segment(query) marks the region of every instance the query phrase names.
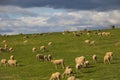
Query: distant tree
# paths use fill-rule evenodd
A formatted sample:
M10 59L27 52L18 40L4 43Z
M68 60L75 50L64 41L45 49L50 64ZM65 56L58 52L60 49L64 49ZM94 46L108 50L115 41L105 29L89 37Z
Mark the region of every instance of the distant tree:
M114 29L115 29L115 25L112 25L111 28Z

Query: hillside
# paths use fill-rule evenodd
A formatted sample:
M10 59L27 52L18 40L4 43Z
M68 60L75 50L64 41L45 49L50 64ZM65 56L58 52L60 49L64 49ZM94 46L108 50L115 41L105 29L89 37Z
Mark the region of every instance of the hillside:
M14 49L12 52L4 51L0 53L0 60L4 58L8 60L10 56L10 55L14 55L15 59L18 61L19 65L20 66L15 67L14 65L13 67L7 66L0 66L0 80L49 80L51 74L57 71L61 72L62 74L64 70L59 67L58 68L57 70L56 70L54 65L50 62L44 61L37 61L36 58L36 54L38 54L38 53L46 55L51 54L54 60L55 59L64 59L66 67L68 65L73 68L74 72L74 74L78 79L83 80L120 80L120 75L119 77L120 71L120 28L116 29L112 29L102 30L102 32L108 32L112 33L108 36L99 36L93 33L97 31L95 30L91 31L90 34L91 35L86 35L86 31L83 31L83 34L79 37L73 35L73 32L62 34L61 32L51 33L38 34L26 34L16 35L4 36L0 36L0 47L3 47L5 43L6 44ZM75 73L75 57L79 57L77 56L85 56L86 59L90 61L90 64L88 68L82 68L82 69L79 73ZM103 62L103 58L106 52L109 52L107 51L112 51L113 53L113 59L111 60L111 64L104 64ZM95 45L84 44L86 43L84 42L86 39L95 40ZM96 64L93 62L92 57L93 54L96 54L98 56L98 60ZM46 46L46 48L45 52L41 52L39 49L40 45L41 47L42 45ZM27 43L24 44L24 40L23 37L26 36L27 36ZM34 47L38 50L37 51L33 53L32 50L33 46ZM49 46L48 45L47 46L48 42L52 42L53 44ZM5 40L8 42L3 43L3 40ZM68 78L64 78L60 80L65 80Z

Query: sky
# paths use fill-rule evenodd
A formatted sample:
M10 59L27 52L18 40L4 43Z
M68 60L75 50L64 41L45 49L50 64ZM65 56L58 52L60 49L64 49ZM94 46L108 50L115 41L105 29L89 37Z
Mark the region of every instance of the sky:
M112 25L115 25L116 27L120 27L120 0L0 0L0 34L17 34L22 33L29 34L34 33L53 32L57 32L67 30L73 31L86 29L101 29L108 28Z

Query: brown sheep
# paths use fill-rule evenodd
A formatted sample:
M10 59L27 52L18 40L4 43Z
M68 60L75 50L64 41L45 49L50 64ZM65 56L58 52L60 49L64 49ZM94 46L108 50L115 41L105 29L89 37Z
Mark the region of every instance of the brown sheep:
M37 54L36 57L37 60L44 60L44 55L42 54Z

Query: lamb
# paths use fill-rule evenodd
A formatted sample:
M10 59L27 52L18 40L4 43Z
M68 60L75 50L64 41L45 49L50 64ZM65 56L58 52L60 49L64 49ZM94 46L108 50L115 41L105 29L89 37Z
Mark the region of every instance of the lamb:
M32 52L35 52L37 50L34 46L32 49Z
M1 58L0 65L5 65L6 67L7 64L7 60L6 59L2 59Z
M10 66L17 66L17 61L15 60L8 60L9 67Z
M37 54L36 57L37 60L44 60L44 55L42 54Z
M60 80L60 76L61 76L60 72L56 72L52 74L50 78L50 80Z
M63 70L65 66L64 64L64 60L63 59L60 59L56 60L51 60L51 61L55 66L56 70L58 65L62 65Z
M66 79L68 80L76 80L76 77L75 76L71 76Z
M94 62L96 63L97 61L97 55L94 54L92 57Z
M110 63L110 58L112 58L108 55L105 55L104 58L104 64L107 63L111 64Z
M40 50L44 52L46 48L44 47L46 46L42 46L41 45Z
M68 66L67 66L63 74L62 75L63 79L64 77L65 76L70 76L73 72L72 68L71 68Z

